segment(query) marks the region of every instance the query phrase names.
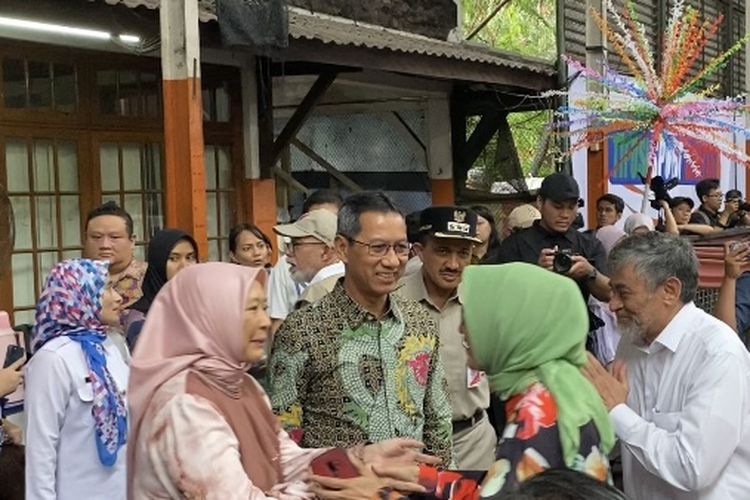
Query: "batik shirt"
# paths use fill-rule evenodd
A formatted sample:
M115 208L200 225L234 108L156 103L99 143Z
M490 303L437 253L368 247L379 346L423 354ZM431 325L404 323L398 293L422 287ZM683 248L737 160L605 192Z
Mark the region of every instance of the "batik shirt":
M290 314L275 336L270 363L270 389L272 405L284 428L305 448L338 446L346 447L365 442L375 442L396 437L411 437L423 441L427 452L439 456L444 464L451 464L451 407L447 398L444 375L438 352L438 327L419 303L390 295L388 312L378 320L347 295L340 281L331 293L316 303Z
M142 294L141 288L144 276L147 269L147 263L133 259L124 271L113 277L111 281L114 289L123 299L123 309L127 308L141 298Z

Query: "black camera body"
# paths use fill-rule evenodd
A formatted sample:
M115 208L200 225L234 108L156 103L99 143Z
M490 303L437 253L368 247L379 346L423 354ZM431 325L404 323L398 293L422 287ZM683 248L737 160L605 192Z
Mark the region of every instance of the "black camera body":
M573 263L572 257L580 254L575 253L572 249L559 249L554 253L553 262L553 269L555 273L562 274L567 274L572 267Z
M671 204L672 198L668 192L679 184L679 179L677 178L666 180L661 176L654 176L650 182L650 188L653 193L654 197L650 204L651 207L656 210L660 210L661 208L660 202L663 200ZM645 180L641 174L639 175L645 184Z

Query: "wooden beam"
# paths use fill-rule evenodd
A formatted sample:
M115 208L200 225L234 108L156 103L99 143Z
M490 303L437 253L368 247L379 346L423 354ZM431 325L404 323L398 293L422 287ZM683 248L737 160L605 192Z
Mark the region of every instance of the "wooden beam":
M467 141L464 156L465 165L467 169L471 168L488 143L498 130L502 122L503 116L501 113L495 110L491 110L483 115L476 127Z
M260 173L259 178L264 179L272 177L272 168L276 161L271 162L271 158L273 154L274 140L274 135L273 86L271 72L271 62L269 58L259 57L256 60L257 86L257 114Z
M163 2L160 12L161 44L161 57L163 81L165 183L165 217L167 226L179 228L189 232L197 242L200 255L208 256L206 218L206 204L203 129L203 116L201 99L200 62L200 46L197 2L186 0Z
M292 188L307 195L311 193L312 190L308 188L304 185L298 181L288 172L277 166L274 166L273 171L276 176L280 178L285 182Z
M279 160L284 149L296 135L297 133L304 124L315 106L335 80L338 74L334 72L326 72L321 74L312 86L305 97L299 105L296 110L274 142L271 153L267 160L266 168L270 169Z
M466 181L468 168L465 161L466 136L467 132L466 123L466 114L463 101L459 98L459 94L454 92L450 97L449 103L449 107L451 134L451 143L453 166L453 176L454 182L455 198L458 199L464 190Z
M355 192L359 192L363 189L334 166L315 152L312 148L295 138L296 139L291 139L290 143L299 149L304 154L310 158L326 170L329 174L351 190Z

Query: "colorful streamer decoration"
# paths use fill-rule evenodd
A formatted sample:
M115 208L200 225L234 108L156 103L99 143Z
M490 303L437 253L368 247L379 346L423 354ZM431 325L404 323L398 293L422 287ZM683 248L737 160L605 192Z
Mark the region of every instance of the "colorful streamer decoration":
M750 130L736 124L735 117L750 110L743 97L720 99L709 97L718 90L718 85L708 85L709 79L723 68L750 38L750 32L734 44L730 49L709 61L701 68L695 68L708 41L717 34L722 18L711 21L701 19L697 11L680 0L674 1L663 43L661 63L657 65L642 24L638 22L632 2L627 0L620 11L616 10L611 0L607 0L607 8L613 23L609 25L598 11L592 9L591 14L615 51L632 76L627 77L610 70L605 61L602 73L566 56L565 61L590 82L594 82L599 90L589 90L581 97L569 96L569 104L558 109L560 119L552 125L559 133L571 135L571 152L602 141L616 134L628 134L632 145L620 160L620 164L632 155L644 142L648 143L649 176L657 163L659 151L677 152L696 175L700 175L699 155L696 147L719 153L732 161L750 165L750 157L745 153L743 140L741 150L726 135L737 134L747 139ZM552 91L548 95L569 95L565 92Z

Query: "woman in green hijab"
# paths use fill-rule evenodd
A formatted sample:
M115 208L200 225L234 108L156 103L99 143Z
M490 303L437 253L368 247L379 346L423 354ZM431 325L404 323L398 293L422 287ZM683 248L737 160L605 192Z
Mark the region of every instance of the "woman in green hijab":
M490 497L500 491L511 490L525 479L546 469L567 468L585 472L604 481L609 479L608 454L615 440L607 412L596 390L580 373L580 368L586 361L585 343L588 327L587 309L578 287L571 279L524 262L501 265L468 267L464 272L460 291L464 314L464 332L474 367L486 373L492 391L504 401L508 423L499 442L496 461L484 480L480 497ZM498 300L491 299L500 292Z

